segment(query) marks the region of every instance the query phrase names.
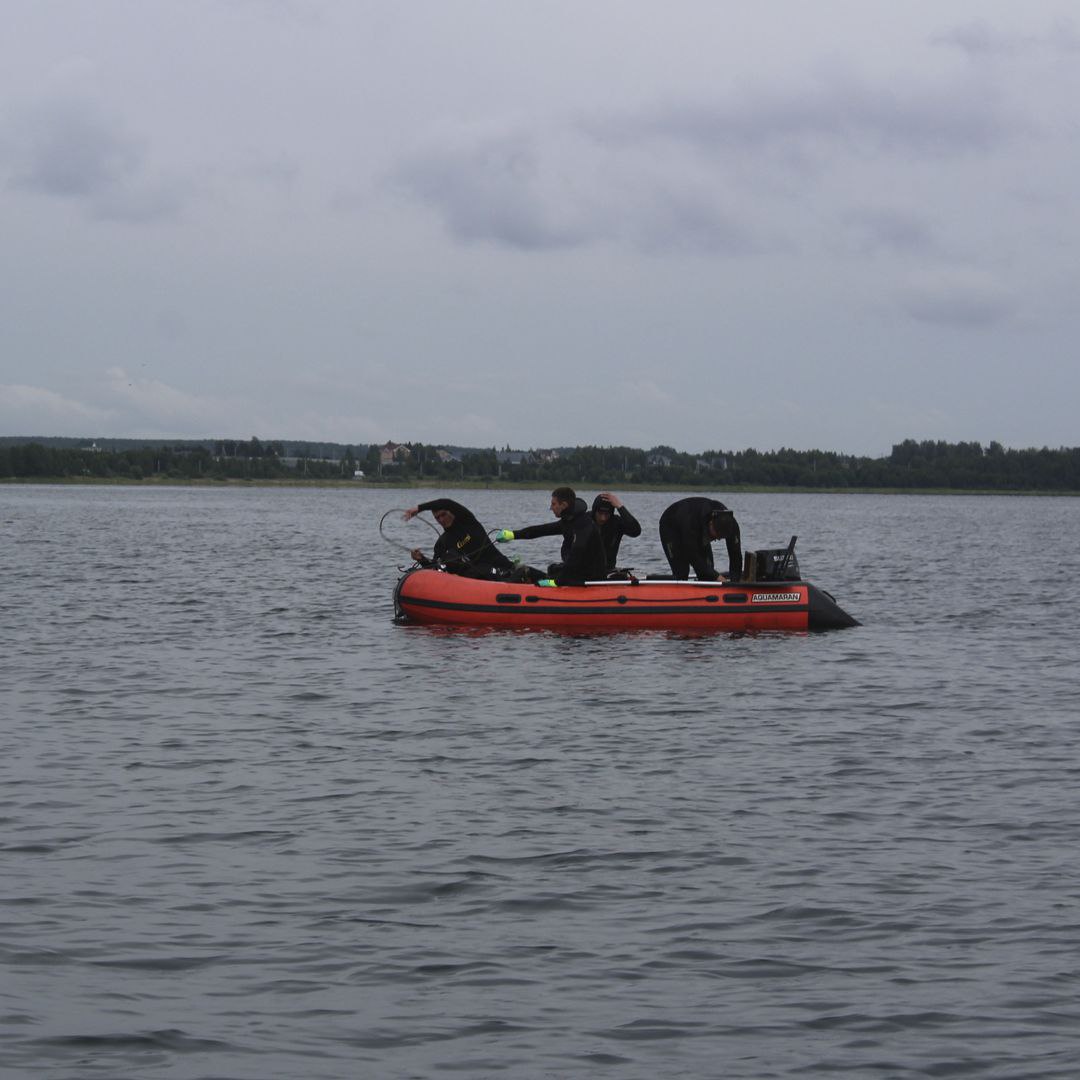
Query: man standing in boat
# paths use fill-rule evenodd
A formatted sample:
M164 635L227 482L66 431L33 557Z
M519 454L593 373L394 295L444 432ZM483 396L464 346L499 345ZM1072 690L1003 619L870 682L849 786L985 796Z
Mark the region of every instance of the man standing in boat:
M640 524L617 495L609 492L601 492L594 500L592 506L592 517L599 530L605 553L608 573L616 569L619 548L623 537L627 536L632 538L640 536L642 531Z
M460 572L473 568L483 571L511 571L512 563L492 543L482 525L467 508L453 500L442 498L422 503L405 511L403 517L406 522L422 511L429 511L444 531L434 545L434 560L445 563L448 569ZM418 547L412 550L411 557L422 565L428 565L432 563Z
M669 506L660 517L659 532L664 552L674 577L680 580L687 579L691 566L699 580L714 581L725 577L715 569L711 545L715 541L725 539L729 561L728 579L738 581L741 574L742 558L740 529L732 511L719 501L703 497L690 497L678 501Z
M590 514L586 503L570 487L558 487L551 494L550 508L557 521L513 530L500 529L495 538L501 543L517 539L528 539L562 534L561 562L548 567L549 578L539 581L540 585L580 585L589 580L600 580L606 576L606 559L600 532Z

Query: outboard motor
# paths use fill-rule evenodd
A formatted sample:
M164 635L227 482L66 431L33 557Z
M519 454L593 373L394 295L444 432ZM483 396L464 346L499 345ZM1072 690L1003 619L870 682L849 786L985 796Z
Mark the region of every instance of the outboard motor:
M749 553L746 560L748 573L743 575L745 580L768 581L789 581L802 580L797 558L794 553L797 536L792 536L787 548L761 549Z

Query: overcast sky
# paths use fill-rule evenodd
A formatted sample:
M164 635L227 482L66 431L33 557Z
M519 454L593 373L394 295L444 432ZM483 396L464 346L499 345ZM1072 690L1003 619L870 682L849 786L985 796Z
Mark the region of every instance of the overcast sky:
M530 0L4 0L0 74L0 434L438 442L520 448L582 444L672 445L681 450L817 448L878 455L903 438L1000 441L1010 447L1079 445L1080 11L1072 0L778 0L764 5L713 0Z

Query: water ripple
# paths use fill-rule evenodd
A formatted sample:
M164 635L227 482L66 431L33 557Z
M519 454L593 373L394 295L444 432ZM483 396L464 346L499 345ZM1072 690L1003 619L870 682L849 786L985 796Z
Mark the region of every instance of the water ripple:
M1077 500L738 495L740 523L764 544L799 527L803 566L865 623L852 633L810 636L577 635L427 631L394 625L390 593L396 559L377 535L386 490L72 489L0 487L0 518L13 555L0 634L0 809L4 869L0 897L4 1066L12 1076L168 1080L459 1076L516 1080L598 1074L622 1078L960 1077L993 1080L1075 1077L1080 970L1072 851L1080 746L1074 699ZM987 592L962 567L977 566L995 582L1025 563L1033 534L1063 553L1066 586ZM537 493L472 490L467 499L484 521L532 520ZM926 576L904 575L913 535L933 556ZM653 522L671 494L635 493L634 513ZM641 537L629 551L644 568L653 540ZM537 540L529 557L555 557Z

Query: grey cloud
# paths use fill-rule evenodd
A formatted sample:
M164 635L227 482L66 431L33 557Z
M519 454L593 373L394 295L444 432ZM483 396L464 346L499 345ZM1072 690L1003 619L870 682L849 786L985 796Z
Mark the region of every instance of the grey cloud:
M322 3L317 0L217 0L224 11L234 11L242 15L248 15L274 22L290 22L305 26L320 26L325 20L325 12Z
M898 88L874 86L853 78L835 77L803 90L793 89L784 94L752 93L735 103L672 105L632 115L595 120L588 125L598 136L623 140L660 139L686 143L706 152L783 148L797 154L818 143L838 144L854 150L874 149L936 156L992 147L1004 138L1008 125L985 88L955 86Z
M906 313L915 321L933 324L975 327L983 327L1003 322L1011 313L1011 307L988 298L945 296L924 296L908 298L905 302Z
M712 202L706 192L688 190L654 189L633 227L633 241L643 250L656 252L681 251L707 253L746 254L761 248L763 244L729 214Z
M1073 53L1080 52L1080 36L1074 23L1067 19L1062 19L1054 24L1051 28L1048 35L1048 43L1057 51L1064 53Z
M729 212L715 186L679 175L678 169L638 168L642 164L621 156L612 157L573 130L567 129L547 137L521 134L483 141L468 148L429 153L405 163L393 178L401 190L433 207L454 237L465 242L487 242L522 250L566 249L611 241L645 252L680 250L738 253L755 247L749 232Z
M111 190L131 176L139 167L141 152L134 141L121 135L95 110L80 102L63 102L44 105L20 111L8 126L4 140L12 184L16 187L52 196L74 198L92 197Z
M1015 307L1014 300L1000 284L983 274L958 269L927 273L910 282L902 291L900 298L901 306L908 316L916 321L940 325L977 328L998 324L1012 317Z
M177 219L182 212L187 200L187 188L175 183L160 183L113 189L103 193L94 201L92 211L98 219L135 224Z
M22 384L0 384L0 423L7 431L36 430L48 431L54 429L57 423L73 422L79 424L107 422L113 415L107 411L61 394L46 388Z
M762 200L781 199L793 204L804 197L806 176L824 175L824 162L840 153L860 158L889 154L928 159L992 150L1013 130L991 94L972 85L893 88L837 76L782 94L757 93L724 102L678 105L572 120L547 131L519 132L469 141L418 155L399 168L394 180L407 195L433 207L457 240L489 242L526 250L567 248L614 241L647 252L674 250L735 254L768 249L777 214L762 209ZM878 250L930 250L933 238L914 218L863 222L862 241Z
M1080 50L1080 38L1073 23L1068 20L1061 20L1055 23L1043 34L1021 34L1002 32L984 19L977 19L955 26L933 38L932 43L956 48L973 58L997 56L1014 56L1037 51L1073 53Z
M1007 35L996 30L985 20L978 19L956 26L936 36L931 40L935 43L954 47L972 56L999 54L1013 54L1019 51L1029 43L1031 39Z
M176 216L183 201L183 189L177 184L146 181L146 155L142 144L90 103L78 101L55 101L15 110L0 134L0 161L11 188L44 196L82 202L92 216L118 221L141 222Z
M583 223L572 228L567 206L549 206L539 185L540 168L536 149L528 137L510 137L488 141L467 149L431 153L406 163L395 178L404 190L436 208L454 237L466 241L494 241L506 246L528 250L574 247L594 239L596 233Z
M928 222L909 213L893 209L871 208L852 212L845 217L844 224L857 249L866 254L888 253L900 255L917 255L935 253L939 247L935 234Z

